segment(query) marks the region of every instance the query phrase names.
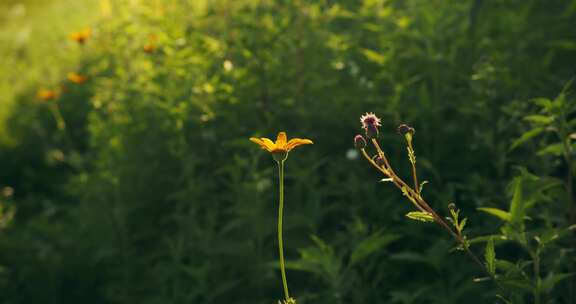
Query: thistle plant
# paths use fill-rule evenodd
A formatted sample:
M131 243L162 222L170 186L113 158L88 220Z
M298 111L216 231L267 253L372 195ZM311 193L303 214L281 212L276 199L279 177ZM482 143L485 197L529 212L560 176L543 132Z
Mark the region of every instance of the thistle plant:
M416 159L416 154L414 148L414 141L415 129L405 124L398 126L398 133L406 140L407 153L411 168L413 185L410 185L398 176L378 142L379 130L381 123L380 119L373 113L365 113L360 119L365 136L359 134L354 137L354 146L361 152L364 157L370 164L384 175L382 182L389 182L398 188L401 192L415 208L416 210L406 214L407 218L423 222L435 223L440 226L450 234L458 244L457 249L465 252L474 262L480 266L483 270L495 283L502 292L504 290L496 280L494 265L494 259L487 254L485 265L471 250L469 242L464 232L464 229L467 223L467 218L461 218L460 211L453 202L449 204L450 216L445 218L439 215L426 201L421 194L423 186L428 182L426 181L419 183L417 174ZM367 150L368 146L368 142L371 143L375 151L375 155L370 155Z
M295 298L290 297L285 270L285 263L283 245L283 235L282 231L283 223L284 193L284 162L287 160L289 152L294 148L301 145L310 144L314 143L308 139L295 138L287 141L287 137L285 132L279 132L275 142L267 138L250 138L251 141L259 145L263 149L272 154L273 159L275 160L278 168L279 184L279 197L278 220L278 236L279 258L279 264L281 273L284 295L283 304L296 304Z

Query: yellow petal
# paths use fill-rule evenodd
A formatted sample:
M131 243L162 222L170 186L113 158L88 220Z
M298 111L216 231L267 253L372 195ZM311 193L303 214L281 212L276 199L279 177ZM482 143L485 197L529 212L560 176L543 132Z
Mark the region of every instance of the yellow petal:
M286 149L289 151L294 148L300 145L311 144L313 144L313 141L308 139L294 138L293 137L286 145Z
M274 142L271 140L267 138L261 138L261 139L265 144L267 146L267 150L270 152L275 149L276 146Z
M257 144L263 149L267 149L267 146L266 145L261 139L252 137L252 138L248 139L251 141Z
M253 137L249 140L261 146L261 148L270 152L273 150L275 145L274 144L270 139L266 138L257 138Z
M286 146L287 138L286 133L284 132L279 132L277 138L275 145L276 145L276 149L280 149L282 150L286 149L285 144Z

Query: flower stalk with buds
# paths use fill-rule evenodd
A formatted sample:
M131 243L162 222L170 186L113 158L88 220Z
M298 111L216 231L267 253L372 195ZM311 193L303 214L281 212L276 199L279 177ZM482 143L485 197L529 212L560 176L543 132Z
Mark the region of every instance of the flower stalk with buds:
M459 211L453 203L449 206L451 217L447 218L448 222L442 217L422 198L421 193L422 188L426 181L419 184L417 175L415 150L413 144L415 129L403 123L398 127L398 131L406 140L408 155L412 170L413 187L411 186L398 176L387 158L385 153L380 146L377 140L381 123L380 119L373 113L367 113L360 118L360 120L366 136L369 140L375 150L376 154L372 156L366 151L367 145L361 143L366 141L362 135L357 135L354 139L355 147L360 150L365 159L375 168L385 176L381 181L390 182L395 185L408 200L418 210L407 213L406 216L411 219L426 222L436 223L448 232L455 240L458 244L458 249L463 251L476 263L481 267L484 271L495 283L500 290L504 291L496 279L494 272L489 270L487 266L470 250L470 244L463 231L467 221L466 218L460 220L460 209Z

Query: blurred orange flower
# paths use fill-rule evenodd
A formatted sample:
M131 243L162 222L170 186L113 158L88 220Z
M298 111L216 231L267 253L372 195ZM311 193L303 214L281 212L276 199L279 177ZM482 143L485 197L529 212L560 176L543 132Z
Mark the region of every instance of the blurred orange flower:
M90 28L86 28L81 31L72 33L69 37L70 37L71 40L75 41L80 44L83 44L90 38L91 34L91 30Z
M67 78L72 82L79 85L85 83L88 78L87 76L74 72L70 72L69 74L68 72Z
M143 46L143 48L144 52L149 53L153 53L156 49L156 45L152 43L149 43Z
M42 100L43 101L48 101L56 99L58 96L58 92L54 90L40 89L37 93L38 98Z
M151 53L155 51L157 47L156 45L157 37L156 35L152 34L151 33L148 37L148 43L143 46L143 48L144 52L149 53Z

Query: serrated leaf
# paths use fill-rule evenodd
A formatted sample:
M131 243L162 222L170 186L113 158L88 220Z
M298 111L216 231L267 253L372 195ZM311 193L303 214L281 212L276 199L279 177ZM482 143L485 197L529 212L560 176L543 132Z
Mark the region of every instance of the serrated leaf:
M491 238L489 238L486 245L485 256L486 266L489 273L493 276L495 275L495 267L496 269L495 258L494 240L491 236Z
M418 211L414 211L406 214L407 217L411 219L420 221L425 222L434 222L434 218L431 213Z
M479 207L481 208L477 208L477 210L482 211L499 218L503 220L508 222L511 218L511 214L510 213L500 209L487 207Z
M539 135L545 131L546 129L542 127L538 127L528 131L521 135L522 136L515 141L514 141L509 150L513 150L531 139Z

